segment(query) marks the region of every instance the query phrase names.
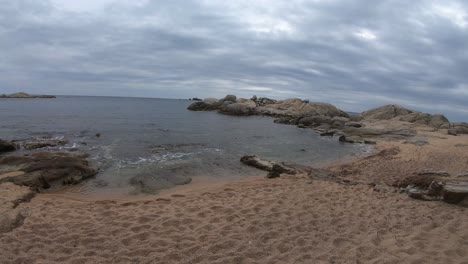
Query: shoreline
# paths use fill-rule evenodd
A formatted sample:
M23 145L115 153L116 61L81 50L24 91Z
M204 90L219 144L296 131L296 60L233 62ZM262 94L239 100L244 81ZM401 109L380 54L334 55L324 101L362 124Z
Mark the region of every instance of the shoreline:
M462 133L456 136L450 133L450 129L439 129L423 124L402 121L396 116L393 120L364 120L351 129L344 124L341 132L361 143L367 136L375 140L372 152L325 162L313 168L296 164L266 161L256 157L256 165L264 171L247 178L219 178L215 183L211 177L194 179L193 183L162 191L155 195L112 197L99 194L99 199L66 194L34 194L29 188L7 183L17 200L7 201L1 205L11 205L7 220L12 228L0 234L0 261L7 263L29 262L44 263L382 263L465 263L468 256L468 196L456 201L446 198L447 188L456 183L468 182L468 135ZM274 178L264 178L266 173L276 173Z

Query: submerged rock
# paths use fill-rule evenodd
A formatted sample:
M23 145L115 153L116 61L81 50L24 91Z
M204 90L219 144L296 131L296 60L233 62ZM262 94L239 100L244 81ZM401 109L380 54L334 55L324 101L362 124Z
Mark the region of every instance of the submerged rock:
M160 190L169 188L173 187L177 185L182 185L190 183L193 180L190 177L182 175L175 175L167 176L167 174L155 175L157 174L142 173L144 174L139 174L135 176L130 179L129 183L136 188L140 192L151 194L155 194Z

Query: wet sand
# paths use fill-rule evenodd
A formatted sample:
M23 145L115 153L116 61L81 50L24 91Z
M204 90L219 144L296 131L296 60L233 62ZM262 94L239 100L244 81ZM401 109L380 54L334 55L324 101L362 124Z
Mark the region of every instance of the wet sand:
M418 146L400 143L378 143L377 150L398 148L396 155L359 159L347 164L334 164L331 169L337 172L347 169L348 173L340 174L339 178L347 180L347 185L339 182L310 179L305 175L286 176L276 179L263 179L261 173L255 178L226 183L219 182L211 185L201 185L170 190L157 195L123 200L84 200L52 194L38 195L29 203L20 204L18 209L29 208L29 215L21 226L10 232L0 234L0 263L415 263L468 263L468 209L440 202L426 202L412 199L403 194L375 191L370 184L378 182L389 183L423 168L443 170L453 173L468 172L468 136L449 137L430 132L424 135L431 145Z

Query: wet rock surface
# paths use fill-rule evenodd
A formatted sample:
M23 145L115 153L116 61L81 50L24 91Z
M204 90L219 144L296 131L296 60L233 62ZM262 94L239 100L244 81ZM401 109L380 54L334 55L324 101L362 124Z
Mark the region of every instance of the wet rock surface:
M90 165L87 159L87 155L74 154L65 152L40 152L36 153L15 156L10 156L0 159L0 183L7 182L11 182L18 185L31 187L37 190L47 189L56 184L68 185L78 183L97 174L97 170Z

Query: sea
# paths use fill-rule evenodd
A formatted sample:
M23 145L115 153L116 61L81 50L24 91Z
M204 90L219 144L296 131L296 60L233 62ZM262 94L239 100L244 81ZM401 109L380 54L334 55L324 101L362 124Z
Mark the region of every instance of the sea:
M71 191L88 194L118 192L129 194L139 193L142 188L137 188L132 180L137 176L152 177L151 192L161 189L173 187L180 177L192 179L202 178L223 179L242 178L261 175L266 173L241 164L239 160L244 155L256 155L265 159L298 163L306 165L317 166L325 162L349 157L369 151L368 147L357 144L344 144L331 137L321 137L312 130L274 123L271 117L258 116L242 117L222 115L215 112L194 112L186 109L194 101L167 99L75 96L59 96L55 99L0 99L0 138L10 140L38 138L66 139L68 144L50 150L74 151L88 153L91 161L99 170L99 174Z

